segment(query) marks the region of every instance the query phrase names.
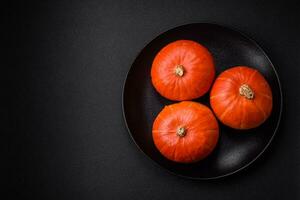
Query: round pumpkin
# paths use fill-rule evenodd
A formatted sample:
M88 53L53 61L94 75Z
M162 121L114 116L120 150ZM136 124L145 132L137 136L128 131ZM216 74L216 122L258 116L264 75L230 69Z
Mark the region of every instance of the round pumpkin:
M270 116L272 108L272 92L269 85L260 72L252 68L245 66L237 66L225 71L218 76L212 88L210 95L210 104L218 119L227 126L237 129L249 129L257 127L260 125Z
M167 45L159 51L157 55L156 55L152 64L151 73L152 83L156 90L164 97L168 99L178 101L195 99L205 94L209 89L213 81L215 74L215 69L213 59L211 53L203 46L196 42L188 40L178 40Z
M164 107L162 111L157 116L153 124L152 134L154 142L157 148L161 153L164 156L170 160L182 163L190 163L198 161L204 158L212 152L217 143L219 135L219 130L217 121L212 112L209 108L199 103L188 101L184 101L182 102L173 104Z

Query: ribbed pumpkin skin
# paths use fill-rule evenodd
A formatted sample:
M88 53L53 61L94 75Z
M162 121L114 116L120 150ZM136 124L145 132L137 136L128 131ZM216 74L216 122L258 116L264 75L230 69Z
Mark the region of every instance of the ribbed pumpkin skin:
M205 94L209 89L213 81L215 74L215 69L212 56L208 50L203 46L196 42L188 40L178 40L167 45L161 49L154 59L151 70L152 83L156 90L164 97L168 99L178 101L195 99ZM182 76L177 76L174 72L176 66L183 66L184 71Z
M260 125L270 116L272 108L272 92L269 85L263 76L256 70L252 68L245 66L238 66L227 70L220 74L213 85L210 95L210 103L213 110L220 121L226 125L233 128L238 129L249 129L257 127ZM254 99L248 99L240 94L239 89L243 84L247 84L251 89L254 93Z
M164 107L162 111L157 116L153 124L152 134L154 142L157 148L161 153L163 155L170 160L183 163L190 163L198 161L204 158L210 154L216 146L219 136L219 129L217 121L212 112L209 108L199 103L188 101L182 101L184 102L177 103ZM180 137L177 133L180 127L184 127L186 131L184 136Z

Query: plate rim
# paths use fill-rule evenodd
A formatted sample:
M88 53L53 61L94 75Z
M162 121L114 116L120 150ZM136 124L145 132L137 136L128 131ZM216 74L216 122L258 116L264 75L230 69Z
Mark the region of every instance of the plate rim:
M218 23L204 22L195 22L193 23L182 24L178 26L175 26L171 28L161 32L157 35L151 40L146 43L136 55L131 65L126 74L123 82L122 91L122 114L127 131L130 135L131 139L141 152L153 163L166 171L171 174L188 179L197 180L212 180L224 178L229 176L240 172L247 168L255 162L266 150L269 147L278 131L280 124L282 115L283 105L283 99L282 88L278 73L276 69L270 59L266 53L258 43L253 39L239 30L235 27L224 25ZM255 45L263 54L269 62L275 74L278 84L279 88L280 100L280 105L278 119L275 129L271 137L268 142L265 146L260 153L259 153L249 162L243 166L231 172L223 174L218 176L206 177L195 177L179 174L172 171L164 167L154 160L147 154L145 153L135 140L131 131L128 125L125 112L124 102L125 88L128 77L132 69L132 67L138 57L144 49L148 47L151 43L163 34L164 34L175 29L182 28L186 26L190 26L192 25L211 25L218 26L224 29L227 29L238 33L247 39Z

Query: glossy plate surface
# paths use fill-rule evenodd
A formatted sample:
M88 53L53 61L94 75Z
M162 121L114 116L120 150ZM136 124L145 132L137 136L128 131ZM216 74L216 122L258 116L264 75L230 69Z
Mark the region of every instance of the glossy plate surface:
M139 54L132 65L127 75L124 86L123 93L123 113L126 125L132 138L137 145L148 157L161 166L171 172L185 177L197 179L211 179L226 176L237 172L246 167L258 158L264 151L270 143L276 132L280 121L282 106L282 98L280 82L277 74L273 65L267 56L257 43L247 37L239 32L216 24L199 23L182 26L172 29L160 35L150 42ZM264 124L257 128L245 131L235 130L225 126L220 123L220 138L217 146L213 153L205 159L194 164L181 164L170 161L163 157L154 145L151 132L154 119L164 106L175 102L166 99L158 94L152 86L150 74L153 59L160 49L169 43L181 39L193 40L200 43L208 48L213 55L216 67L216 75L233 66L242 65L250 66L260 71L264 76L271 87L273 95L273 107L272 114ZM209 92L205 96L194 100L209 106Z

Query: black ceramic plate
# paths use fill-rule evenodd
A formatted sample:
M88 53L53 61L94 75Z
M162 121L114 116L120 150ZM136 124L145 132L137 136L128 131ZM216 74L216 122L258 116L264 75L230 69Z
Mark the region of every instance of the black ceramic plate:
M203 23L199 23L181 26L168 31L160 35L150 42L140 53L135 60L127 75L123 91L123 112L126 124L132 138L140 149L150 158L158 164L169 171L181 176L198 179L211 179L226 176L237 172L246 167L258 158L264 151L270 143L278 127L280 121L282 105L282 97L280 83L276 71L268 57L260 47L255 42L239 32L219 25ZM217 146L213 153L205 159L194 164L181 164L168 160L161 155L154 145L151 131L153 122L155 118L165 105L175 103L161 96L156 92L151 83L150 71L152 62L155 56L161 48L171 42L180 39L185 39L197 41L207 47L213 55L216 67L216 74L218 75L223 71L233 66L242 65L250 66L260 71L264 76L272 88L273 96L273 107L272 114L264 124L257 128L245 131L235 130L225 126L220 123L220 138ZM209 97L208 93L204 96L194 100L209 105Z

